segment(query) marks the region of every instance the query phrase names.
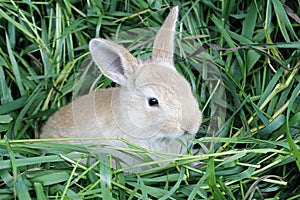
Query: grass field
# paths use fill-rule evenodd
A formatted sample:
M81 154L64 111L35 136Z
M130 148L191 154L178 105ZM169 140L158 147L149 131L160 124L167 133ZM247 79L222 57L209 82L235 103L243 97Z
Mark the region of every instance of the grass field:
M82 1L78 0L66 1L14 1L2 0L0 4L0 142L0 199L177 199L300 199L300 150L299 146L300 132L300 78L298 70L300 63L300 1L268 0L210 0L188 1L175 0L170 2L158 0L98 1L94 0ZM85 92L93 83L88 80L97 80L96 88L110 87L113 82L102 76L90 77L83 75L89 60L88 43L91 38L100 37L118 41L118 43L130 46L134 55L149 55L148 48L135 48L134 44L141 44L142 38L136 37L128 38L121 36L137 28L159 28L173 5L179 5L180 11L177 33L176 68L191 84L204 115L203 123L197 138L194 142L196 147L201 149L203 154L192 155L188 154L169 160L170 164L135 174L126 174L123 169L111 170L111 157L100 156L94 164L83 164L80 159L89 159L94 156L85 148L79 145L50 144L50 140L38 139L41 126L54 111L71 101L77 95ZM143 153L153 153L131 144L127 151L137 151ZM81 152L85 154L74 154L70 152ZM150 161L144 165L156 164Z

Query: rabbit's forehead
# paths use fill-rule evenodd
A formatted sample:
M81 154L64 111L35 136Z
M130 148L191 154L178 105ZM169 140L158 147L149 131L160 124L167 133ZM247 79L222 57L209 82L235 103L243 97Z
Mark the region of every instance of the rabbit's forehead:
M150 64L151 65L146 65L142 67L141 71L138 74L135 81L136 85L155 84L155 83L166 87L171 87L169 86L187 89L190 88L190 87L187 81L176 71L175 67L171 66L164 65Z
M192 96L191 89L190 85L189 84L176 70L173 66L160 65L156 64L150 64L142 67L141 71L138 74L136 78L135 83L136 87L150 88L149 89L149 91L160 92L162 89L163 91L172 93L172 95L176 95L177 96L179 95Z

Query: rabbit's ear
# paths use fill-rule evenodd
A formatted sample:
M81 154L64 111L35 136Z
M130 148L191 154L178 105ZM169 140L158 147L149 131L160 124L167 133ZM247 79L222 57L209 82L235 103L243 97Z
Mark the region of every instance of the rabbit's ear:
M120 85L126 85L128 73L133 73L135 68L138 63L131 53L123 47L113 42L103 39L97 38L91 40L89 44L89 49L91 53L93 59L96 64L99 68L103 74L115 82Z
M159 60L168 62L173 63L174 43L175 35L176 25L178 14L178 6L177 6L172 9L164 23L158 32L155 38L154 43L152 56L153 60Z

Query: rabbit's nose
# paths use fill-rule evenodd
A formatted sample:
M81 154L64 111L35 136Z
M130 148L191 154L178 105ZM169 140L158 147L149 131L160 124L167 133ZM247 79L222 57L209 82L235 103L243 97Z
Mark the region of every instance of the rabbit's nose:
M192 127L181 127L181 129L188 133L192 134L196 134L198 131L199 127L198 126L194 126Z

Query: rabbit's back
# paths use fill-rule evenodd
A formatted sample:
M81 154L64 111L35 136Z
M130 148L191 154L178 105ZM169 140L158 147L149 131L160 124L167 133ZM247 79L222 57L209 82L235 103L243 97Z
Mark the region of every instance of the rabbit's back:
M113 90L118 90L115 88L109 88L107 89L102 89L94 91L89 94L79 97L72 102L61 108L51 116L43 127L42 130L41 138L91 138L110 137L105 135L106 132L110 132L114 131L115 127L114 122L112 118L111 105L111 99Z

